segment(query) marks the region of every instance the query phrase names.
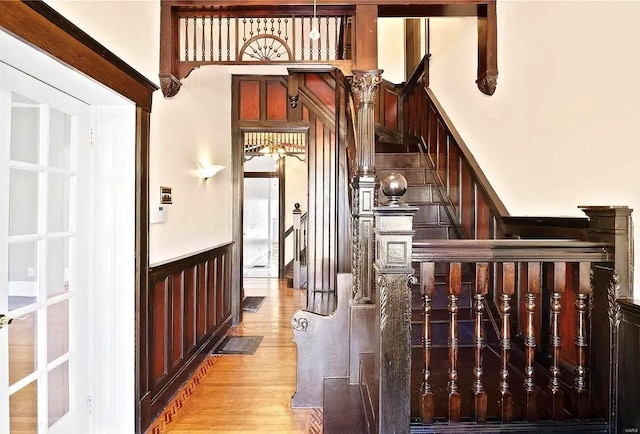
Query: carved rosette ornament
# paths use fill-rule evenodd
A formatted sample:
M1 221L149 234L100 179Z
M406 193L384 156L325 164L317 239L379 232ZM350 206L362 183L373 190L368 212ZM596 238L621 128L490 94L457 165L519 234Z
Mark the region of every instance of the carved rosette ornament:
M497 86L498 72L496 71L488 71L476 80L477 85L479 90L483 93L490 96L494 94Z
M292 327L295 331L302 332L306 332L309 324L307 319L303 317L301 318L294 317L293 319L292 317Z
M178 92L180 90L181 84L180 80L171 74L160 74L159 79L160 77L160 81L161 89L163 94L166 98L175 96Z

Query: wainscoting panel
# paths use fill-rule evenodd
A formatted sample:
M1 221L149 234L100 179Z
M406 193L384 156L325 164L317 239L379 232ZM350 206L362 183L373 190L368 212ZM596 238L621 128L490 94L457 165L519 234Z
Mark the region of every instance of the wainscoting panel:
M149 311L147 328L150 345L147 365L151 367L150 380L149 399L145 400L149 405L143 407L143 411L150 420L157 416L209 353L214 344L222 338L231 325L231 262L232 242L224 245L177 260L149 268Z

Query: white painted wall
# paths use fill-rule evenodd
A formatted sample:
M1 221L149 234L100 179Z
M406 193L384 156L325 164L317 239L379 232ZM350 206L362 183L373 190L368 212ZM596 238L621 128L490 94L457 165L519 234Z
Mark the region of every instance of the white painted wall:
M177 97L165 99L159 91L154 94L153 111L151 120L150 185L150 199L152 204L160 201L160 185L173 187L173 204L167 206L167 223L150 225L150 263L167 260L217 245L231 240L231 206L232 184L231 155L231 77L227 68L200 68L186 79ZM201 160L228 167L206 181L198 177L196 172L197 164Z
M611 1L603 2L567 1L498 1L498 84L496 93L491 97L481 94L475 85L477 36L475 19L432 19L432 43L431 86L492 184L512 215L583 216L577 205L626 205L640 211L640 173L640 85L640 59L635 55L640 37L640 2ZM640 276L635 274L636 297L640 296ZM635 239L640 238L640 230L636 224Z
M404 49L405 45L404 30L404 18L378 18L378 62L379 68L383 70L382 78L396 84L399 84L405 81L405 72Z
M123 60L152 81L158 84L160 7L160 0L43 0L48 4Z
M500 75L496 94L488 98L476 89L476 19L432 19L432 87L510 212L515 215L580 215L577 205L600 204L621 204L640 209L640 198L636 190L639 155L640 86L636 86L640 71L636 45L640 37L640 2L611 1L595 2L577 1L498 1L498 54ZM191 174L201 154L208 154L213 163L230 165L230 71L223 68L200 68L187 79L177 97L166 101L158 91L154 98L151 138L151 198L156 200L160 184L174 187L174 204L169 207L166 224L151 226L151 263L162 261L231 240L230 208L231 174L228 168L205 183ZM82 1L48 0L55 8L149 78L157 82L159 34L159 1ZM399 58L388 59L386 47L380 55L380 66L387 70L385 78L397 82L405 63ZM381 20L380 42L394 40L384 27L389 24L393 35L400 33L391 23ZM391 45L390 53L402 52Z

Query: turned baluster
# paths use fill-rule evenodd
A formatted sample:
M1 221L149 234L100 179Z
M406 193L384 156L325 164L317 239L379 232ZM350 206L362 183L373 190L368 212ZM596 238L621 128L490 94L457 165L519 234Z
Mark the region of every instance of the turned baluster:
M562 343L560 327L561 298L566 286L566 263L560 262L554 263L553 274L553 291L550 298L550 314L551 318L550 331L550 339L552 350L552 363L549 384L550 400L549 400L551 419L560 421L563 417L563 393L560 383L560 356Z
M541 264L537 262L527 263L526 274L526 302L525 306L526 314L526 322L524 343L525 345L525 356L526 358L524 388L525 392L525 416L528 421L532 422L538 420L536 387L534 380L535 374L533 366L536 346L535 323L535 303L537 295L540 293L541 275Z
M430 362L431 358L432 339L431 332L431 312L432 310L431 301L435 291L435 263L422 262L420 270L421 278L421 289L423 301L424 322L423 329L423 341L422 339L424 364L423 379L421 389L422 394L420 411L422 422L426 424L433 423L434 417L434 400L433 393L430 382L431 372Z
M515 289L515 263L511 262L507 262L502 265L503 276L501 296L500 310L502 314L501 335L501 359L502 363L500 375L501 380L499 386L500 398L498 403L499 415L503 422L511 421L513 417L513 400L509 385L509 358L511 345L510 338L510 314L511 308L510 303L511 297L514 293Z
M488 292L489 281L488 277L489 263L476 263L476 282L474 300L475 323L474 332L474 350L475 355L474 374L474 381L472 389L474 394L474 405L473 409L475 422L485 422L487 411L487 398L483 384L482 351L485 344L483 323L484 301L485 297Z
M575 342L576 348L576 362L574 386L577 396L577 411L579 420L588 418L590 410L589 399L589 394L587 381L588 319L588 311L589 301L592 291L590 274L591 268L591 264L587 262L582 262L578 264L579 269L577 295L575 303L577 314L577 321Z
M458 381L457 364L459 343L458 340L458 331L457 316L459 308L458 301L461 291L461 263L451 263L449 266L449 271L447 275L447 282L449 298L448 309L450 316L449 334L448 341L450 366L448 387L449 393L449 421L460 421L461 409L461 399L458 390Z

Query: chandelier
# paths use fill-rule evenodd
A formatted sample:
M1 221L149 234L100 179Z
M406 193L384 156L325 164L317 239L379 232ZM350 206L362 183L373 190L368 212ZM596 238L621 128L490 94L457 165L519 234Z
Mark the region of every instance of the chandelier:
M247 161L259 156L263 157L266 156L276 160L288 156L294 157L301 161L304 161L306 152L306 133L302 132L244 132L244 156Z

